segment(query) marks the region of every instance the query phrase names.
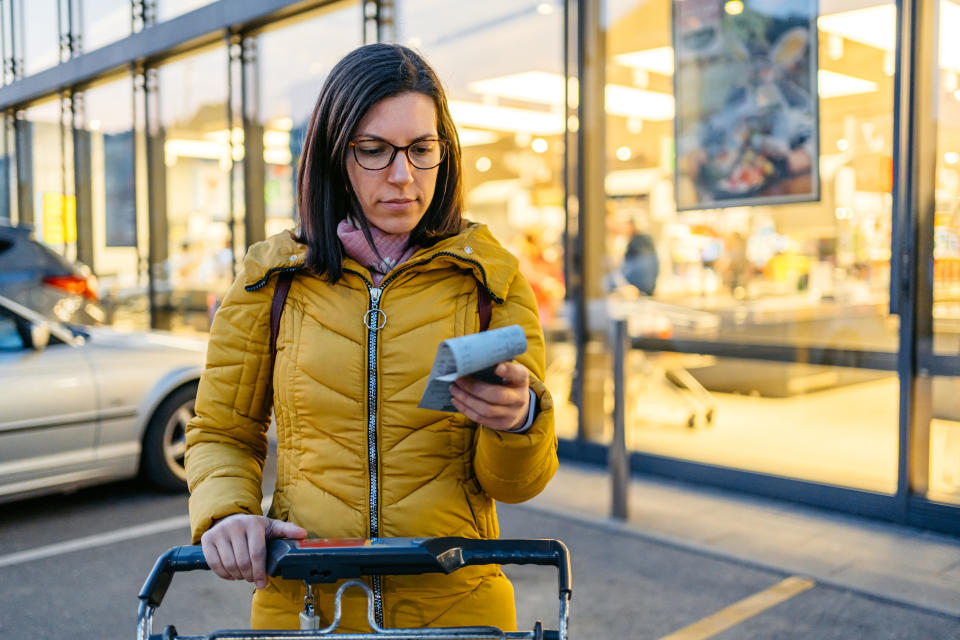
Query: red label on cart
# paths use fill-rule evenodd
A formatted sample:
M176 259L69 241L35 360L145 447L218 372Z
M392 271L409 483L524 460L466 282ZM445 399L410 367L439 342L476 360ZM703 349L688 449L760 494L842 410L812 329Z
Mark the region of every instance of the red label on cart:
M297 542L298 548L319 548L342 547L358 547L371 545L371 539L351 538L321 538L317 539L304 539Z

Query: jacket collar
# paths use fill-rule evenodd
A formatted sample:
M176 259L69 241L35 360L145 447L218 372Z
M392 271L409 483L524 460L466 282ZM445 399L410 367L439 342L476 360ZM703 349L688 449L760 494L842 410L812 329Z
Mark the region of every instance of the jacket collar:
M477 280L486 286L494 301L502 304L518 267L518 260L493 237L486 225L467 221L463 230L455 236L442 240L430 247L420 249L406 261L395 268L387 277L402 270L411 269L431 269L454 264L462 268L470 269ZM246 255L244 273L246 291L252 291L265 286L274 274L285 271L296 271L304 268L307 246L297 241L293 230L286 230L264 241L251 246ZM344 260L344 267L363 274L368 271L347 256Z

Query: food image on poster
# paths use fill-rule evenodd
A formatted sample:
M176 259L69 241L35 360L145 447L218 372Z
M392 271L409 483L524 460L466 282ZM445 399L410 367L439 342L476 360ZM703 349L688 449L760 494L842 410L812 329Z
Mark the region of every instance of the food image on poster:
M816 0L673 0L676 111L675 122L676 201L680 210L819 200Z

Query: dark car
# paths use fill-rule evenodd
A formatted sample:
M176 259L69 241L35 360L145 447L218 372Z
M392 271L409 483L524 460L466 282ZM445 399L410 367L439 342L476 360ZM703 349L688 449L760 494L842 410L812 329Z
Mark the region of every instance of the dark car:
M85 265L73 264L32 237L32 229L24 226L0 225L0 294L57 321L69 323L95 325L102 323L107 316L98 302L95 287L95 279Z

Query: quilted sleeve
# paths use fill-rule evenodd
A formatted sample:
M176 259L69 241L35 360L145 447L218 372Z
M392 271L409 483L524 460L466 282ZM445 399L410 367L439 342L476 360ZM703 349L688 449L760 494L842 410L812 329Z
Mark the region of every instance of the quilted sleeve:
M272 404L269 341L270 306L276 279L256 291L246 291L243 284L255 279L251 265L247 264L228 291L212 325L205 368L200 381L195 407L196 415L187 427L186 473L190 492L189 509L192 540L195 545L214 520L236 513L261 514L261 477L267 450L267 432Z
M558 468L557 443L554 427L554 413L552 397L542 381L545 373L545 347L534 294L529 284L518 272L509 289L504 305L494 305L490 325L491 329L516 324L524 328L528 344L527 351L515 360L526 367L530 374L530 386L539 399L539 412L530 429L521 434L502 432L482 427L477 429L474 469L477 479L486 493L496 500L507 503L519 503L536 496L547 484Z

